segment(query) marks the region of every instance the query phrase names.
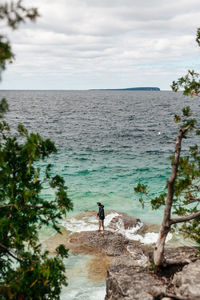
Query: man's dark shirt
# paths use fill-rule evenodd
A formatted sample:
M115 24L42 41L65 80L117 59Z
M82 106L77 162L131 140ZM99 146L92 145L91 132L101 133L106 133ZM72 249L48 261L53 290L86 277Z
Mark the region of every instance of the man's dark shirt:
M97 216L102 220L106 219L105 218L104 212L104 208L103 207L105 206L100 206L99 209Z

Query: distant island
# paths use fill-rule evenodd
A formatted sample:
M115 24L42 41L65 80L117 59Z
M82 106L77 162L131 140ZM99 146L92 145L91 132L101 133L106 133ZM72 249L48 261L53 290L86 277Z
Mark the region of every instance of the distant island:
M111 89L89 89L92 90L96 90L111 91L133 91L131 90L136 91L160 91L160 88L156 87L136 87L134 88L127 88Z

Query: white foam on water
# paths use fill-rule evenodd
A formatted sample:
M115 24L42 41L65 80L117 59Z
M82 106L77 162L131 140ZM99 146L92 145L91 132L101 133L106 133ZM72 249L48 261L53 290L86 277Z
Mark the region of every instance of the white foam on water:
M119 216L119 214L117 213L112 213L108 214L105 218L104 223L105 227L108 227L110 223L114 217Z
M90 300L94 300L98 299L100 300L104 300L106 292L106 285L104 279L100 282L95 282L88 278L88 262L92 260L90 255L75 255L70 253L68 258L63 260L66 268L66 274L67 278L68 286L63 286L61 294L61 300L83 300L85 299ZM96 297L95 299L95 295L97 295Z
M146 233L144 236L137 234L138 230L140 230L143 226L144 225L141 221L136 224L136 226L131 228L125 229L123 220L120 217L118 221L116 224L116 229L110 228L108 226L107 230L120 233L121 234L130 240L134 240L144 244L155 244L157 241L159 233L151 232ZM167 237L166 242L167 242L172 239L172 235L170 232ZM115 216L120 216L120 215L116 213L117 214L112 214L112 218L110 218L110 222Z
M74 218L69 218L61 223L61 225L65 227L68 230L72 232L90 231L92 231L97 230L97 226L98 222L95 218L93 219L89 222L85 220L81 220Z
M128 234L127 236L128 238L133 240L138 241L141 243L146 244L155 244L157 241L159 234L160 233L151 232L146 233L144 236L142 236L138 234L133 235L131 239L129 236ZM170 232L167 237L166 242L167 242L172 239L172 235Z
M61 225L65 227L68 230L72 232L90 231L94 231L98 229L98 218L97 220L96 216L91 216L87 217L88 216L84 217L81 220L75 217L70 217L66 219L67 220L61 222ZM111 213L106 216L104 223L105 227L109 226L109 225L113 218L119 215L120 214L115 213Z
M140 243L147 244L155 244L157 241L158 237L158 233L153 232L149 232L147 233L143 236L139 234L137 234L138 230L140 230L144 224L142 222L138 222L135 227L125 229L123 220L120 218L120 214L114 212L107 215L104 221L105 229L112 232L116 232L121 234L130 240L139 241ZM81 219L79 219L75 217L70 217L61 223L62 227L63 226L68 230L72 232L93 231L99 230L98 229L98 220L95 215L91 216L85 216ZM109 226L114 217L119 217L119 219L117 223L115 223L115 227ZM170 233L169 232L166 242L172 239L172 234Z
M61 295L61 300L100 300L104 300L106 292L105 287L95 287L77 286L76 290L71 291L67 290L65 293L64 289Z
M151 232L146 233L144 236L137 234L138 230L140 230L144 224L142 222L138 222L135 227L130 228L126 229L124 227L124 223L122 219L119 219L119 220L116 225L117 229L116 231L119 233L120 233L130 240L134 240L144 244L155 244L157 241L159 233ZM172 239L172 235L170 232L167 236L166 242L167 242Z
M138 222L135 227L130 228L126 229L125 229L123 220L120 219L118 223L117 222L118 232L120 233L126 237L131 240L134 240L135 233L143 226L143 223L142 222Z

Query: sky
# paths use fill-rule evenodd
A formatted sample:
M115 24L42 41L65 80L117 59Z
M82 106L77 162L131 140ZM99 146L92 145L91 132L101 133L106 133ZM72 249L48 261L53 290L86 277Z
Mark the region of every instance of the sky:
M159 87L163 90L169 90L172 81L185 74L189 68L199 71L200 61L200 50L195 40L197 27L200 27L200 0L194 0L68 0L25 0L24 3L38 7L40 16L34 24L28 22L17 30L9 33L9 38L12 44L15 55L15 63L8 66L3 75L0 89L78 90L108 88L120 88L150 86Z

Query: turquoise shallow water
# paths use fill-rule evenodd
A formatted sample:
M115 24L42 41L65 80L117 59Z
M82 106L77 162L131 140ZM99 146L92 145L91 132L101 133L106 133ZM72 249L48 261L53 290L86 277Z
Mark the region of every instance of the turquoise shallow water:
M68 286L63 288L62 297L61 295L61 300L71 299L80 300L94 300L98 299L99 300L103 300L105 296L106 293L105 282L94 282L90 280L88 280L88 275L87 264L90 258L91 257L85 256L77 256L71 255L66 261L67 272L68 282Z
M165 92L107 91L1 91L0 96L6 96L10 105L10 111L6 118L14 126L21 122L31 131L39 132L43 137L49 137L54 140L59 152L49 160L53 165L53 172L57 172L64 177L69 188L69 194L74 203L74 210L70 214L76 214L87 209L96 209L96 201L104 203L106 209L113 209L125 212L133 216L138 217L145 221L159 223L161 219L161 213L152 211L147 205L143 211L133 191L134 186L139 182L149 184L150 195L154 196L163 190L170 171L168 157L172 153L176 136L177 128L173 121L174 112L179 112L182 106L190 104L197 113L199 109L199 101L183 97L181 93ZM52 197L50 190L43 190L43 197ZM185 142L185 149L190 140ZM45 162L40 164L45 167Z
M58 149L58 153L50 158L48 162L40 162L42 171L46 164L51 162L53 166L52 171L63 176L69 188L68 192L74 203L74 209L69 215L75 215L88 209L96 209L96 201L104 203L105 208L123 212L147 222L160 223L163 211L152 211L148 205L142 209L133 190L134 186L139 182L148 184L150 195L155 196L164 190L166 180L170 172L170 163L168 157L172 154L174 146L172 142L176 139L177 128L173 121L173 114L179 112L184 105L191 105L194 111L198 113L200 104L197 100L184 98L181 93L165 92L106 91L0 91L0 97L6 97L10 105L10 111L6 117L7 121L16 128L18 123L22 123L31 131L38 132L44 137L54 140ZM105 282L95 283L88 280L85 266L88 258L84 257L71 255L66 263L69 286L63 290L61 299L75 300L83 300L104 299L105 291ZM42 196L48 199L53 197L50 190L44 188ZM52 231L48 229L41 233L43 237L51 235ZM191 139L184 141L183 150L187 149Z

